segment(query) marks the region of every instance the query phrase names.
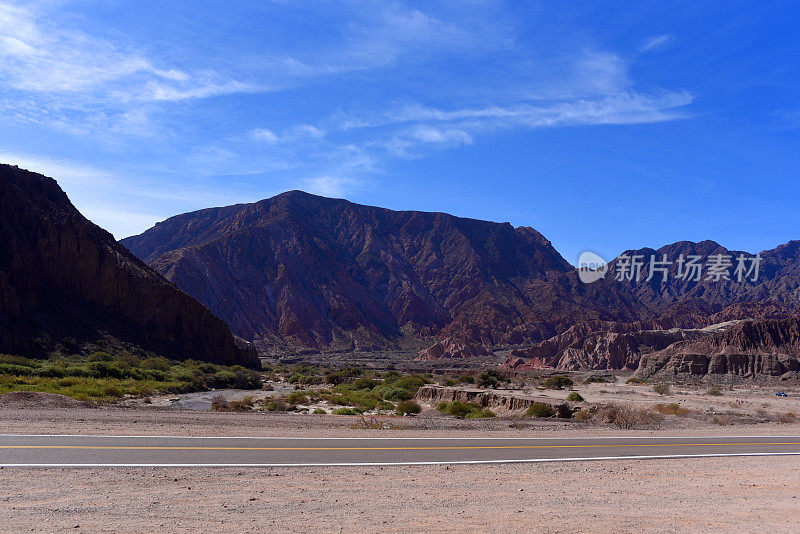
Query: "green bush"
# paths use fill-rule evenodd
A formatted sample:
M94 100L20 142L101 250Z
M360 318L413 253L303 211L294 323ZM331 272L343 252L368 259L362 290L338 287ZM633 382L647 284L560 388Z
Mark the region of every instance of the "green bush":
M542 403L533 403L527 410L525 415L529 417L544 418L554 417L555 413L553 409L550 405Z
M280 412L287 411L289 408L287 404L280 399L275 399L268 402L264 405L264 410L272 412Z
M715 396L720 396L723 394L719 387L711 387L707 392L708 395Z
M404 401L397 404L396 413L400 415L404 415L417 414L421 412L421 408L420 405L412 401Z
M287 401L292 404L305 404L309 402L309 399L305 393L301 391L294 391L287 396Z
M585 400L584 399L578 392L574 391L568 394L567 399L568 401L575 402L582 402Z
M554 375L544 380L543 386L548 389L555 389L560 390L565 387L569 387L573 385L573 381L569 377L558 375Z
M312 414L327 414L326 410L319 408L317 408L313 410Z
M609 381L605 378L600 376L593 375L586 378L584 381L585 384L596 383L606 383Z
M449 402L442 402L436 405L436 409L441 412L457 417L464 418L478 418L490 416L484 414L484 411L489 412L488 410L483 410L481 406L475 403L466 403L459 401L453 401Z
M491 369L480 372L477 377L476 383L479 387L488 388L496 388L499 382L506 379L505 375L494 369Z
M641 379L636 377L632 377L626 380L626 384L644 384L651 383L652 381L648 379Z

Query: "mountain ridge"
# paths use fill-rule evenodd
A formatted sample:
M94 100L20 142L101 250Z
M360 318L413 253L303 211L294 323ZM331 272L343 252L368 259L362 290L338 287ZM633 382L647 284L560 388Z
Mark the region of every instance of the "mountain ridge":
M256 352L233 336L227 326L199 303L153 270L114 240L113 236L84 217L72 204L66 194L53 179L9 165L0 165L0 350L36 354L49 351L66 339L81 342L94 342L107 336L153 350L160 354L178 358L193 358L219 362L256 364Z

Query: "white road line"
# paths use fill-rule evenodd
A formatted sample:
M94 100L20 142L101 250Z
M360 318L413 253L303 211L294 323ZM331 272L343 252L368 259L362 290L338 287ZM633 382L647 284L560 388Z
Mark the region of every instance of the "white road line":
M281 436L189 436L133 435L91 435L69 434L0 434L0 438L7 437L61 437L84 438L145 438L174 439L255 439L274 440L278 439L287 440L557 440L566 439L575 440L620 439L653 439L657 440L678 439L746 439L775 438L800 439L798 435L742 435L720 436L715 435L695 436L562 436L536 436L526 437L522 436L508 437L439 437L423 436L419 437L397 436L355 437L303 437Z
M109 464L96 463L90 464L0 464L0 467L128 467L215 467L219 468L230 467L331 467L354 466L396 466L419 465L486 464L529 463L564 462L615 460L665 459L698 458L729 457L786 456L800 455L800 452L765 452L761 453L729 453L707 454L673 455L650 455L594 457L553 458L531 459L479 460L451 461L405 462L372 462L350 463L309 463L287 464L206 464L200 463L168 464L149 463Z

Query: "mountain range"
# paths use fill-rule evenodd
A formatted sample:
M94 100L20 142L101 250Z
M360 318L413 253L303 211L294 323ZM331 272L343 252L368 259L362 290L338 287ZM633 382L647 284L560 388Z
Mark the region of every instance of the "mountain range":
M755 255L726 249L713 241L675 243L658 249L643 248L627 251L609 263L606 277L585 284L579 271L562 258L550 242L535 229L428 212L390 210L292 191L255 203L205 209L172 217L137 236L118 241L82 216L53 179L3 164L0 168L0 352L36 354L109 339L131 343L167 356L231 363L256 364L256 347L260 353L420 350L419 360L494 357L493 352L511 349L505 368L515 371L545 367L569 370L625 369L654 374L685 371L679 361L709 362L706 370L758 369L760 374L794 373L800 305L800 241L794 241ZM700 260L707 272L687 277L688 259ZM712 265L725 257L730 269L714 278ZM740 261L758 265L757 272L733 270ZM764 357L784 355L765 366ZM735 363L744 355L750 364Z
M293 350L378 350L428 346L442 340L492 347L540 343L578 324L604 322L637 324L640 329L701 328L716 322L753 318L789 317L800 308L800 242L796 241L761 253L759 277L742 280L684 280L678 277L673 263L664 282L658 276L646 282L651 257L710 256L720 254L751 259L755 256L725 249L713 241L676 243L657 249L630 250L611 262L608 276L592 284L582 284L574 267L565 261L546 238L532 228L461 218L442 213L390 210L292 191L256 203L201 210L169 218L140 235L121 240L123 245L227 322L238 335L255 342L261 352ZM616 281L624 256L642 256L642 279Z

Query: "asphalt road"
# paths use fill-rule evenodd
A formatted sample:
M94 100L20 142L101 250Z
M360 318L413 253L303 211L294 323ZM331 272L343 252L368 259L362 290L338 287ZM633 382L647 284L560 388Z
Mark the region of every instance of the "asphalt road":
M0 435L0 466L267 466L423 464L566 461L582 460L757 455L800 455L800 436L655 437L553 438L295 438L274 437L267 438L119 436Z

